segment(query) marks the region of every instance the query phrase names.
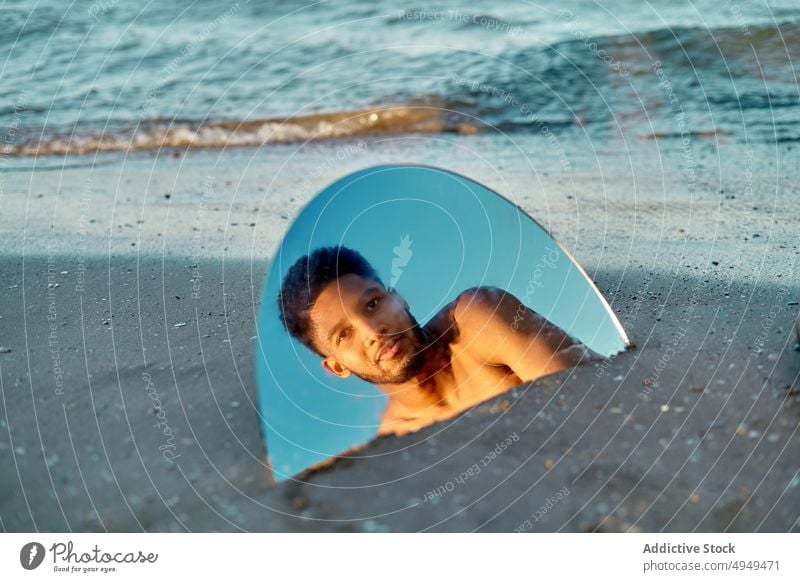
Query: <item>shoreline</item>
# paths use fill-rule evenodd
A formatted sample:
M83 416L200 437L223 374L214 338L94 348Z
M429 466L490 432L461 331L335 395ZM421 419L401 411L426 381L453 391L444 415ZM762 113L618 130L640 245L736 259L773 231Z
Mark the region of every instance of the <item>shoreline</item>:
M736 243L732 257L757 244L794 245L792 226L800 221L800 211L788 202L796 193L792 144L736 144L701 138L692 142L692 179L687 181L683 146L651 140L615 140L599 146L584 136L553 144L538 136L521 136L510 144L500 136L478 135L437 140L425 136L333 144L286 145L251 151L228 150L193 152L175 160L169 153L158 156L104 156L99 164L44 171L19 171L0 173L3 212L0 216L0 252L8 256L42 254L67 247L87 256L155 255L270 259L293 218L317 192L349 172L384 163L418 163L441 166L486 185L528 212L581 262L590 262L606 243L613 242L621 257L604 256L598 263L610 260L621 269L639 242L656 243L666 248L682 242L707 242L722 254L730 251L718 243Z

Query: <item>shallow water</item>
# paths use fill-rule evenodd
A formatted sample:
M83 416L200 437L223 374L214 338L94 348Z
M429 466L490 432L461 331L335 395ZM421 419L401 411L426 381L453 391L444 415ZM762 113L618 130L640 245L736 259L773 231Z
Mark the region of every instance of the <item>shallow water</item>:
M248 146L379 134L438 133L577 131L608 139L620 135L654 138L722 137L733 141L790 141L800 139L800 98L794 61L800 60L800 4L790 0L741 2L704 0L656 6L631 0L598 3L575 0L494 4L459 0L420 6L383 2L316 3L243 1L227 5L207 0L147 4L102 0L78 4L28 0L5 7L0 42L5 59L0 70L0 122L8 155L63 154L176 147Z

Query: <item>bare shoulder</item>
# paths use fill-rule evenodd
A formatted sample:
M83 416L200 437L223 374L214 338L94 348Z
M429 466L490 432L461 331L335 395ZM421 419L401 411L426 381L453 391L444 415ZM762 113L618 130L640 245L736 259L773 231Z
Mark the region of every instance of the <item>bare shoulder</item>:
M455 321L470 352L490 363L502 363L524 373L520 361L534 359L548 364L540 366L543 370L552 367L556 359L562 362L573 361L571 347L578 343L563 330L523 303L515 295L501 288L489 286L469 288L459 295L454 311ZM552 354L562 354L555 359ZM525 377L533 377L532 373Z
M514 295L500 288L491 286L481 286L467 289L460 294L454 302L453 319L460 332L461 343L468 352L482 360L488 359L510 333L515 323L516 312L520 302Z
M480 286L470 288L462 292L455 301L453 312L454 319L459 324L473 324L485 321L489 318L498 317L503 320L511 321L521 302L511 293L503 289L492 286Z
M494 286L483 286L467 289L459 295L454 311L454 318L457 324L465 330L472 329L484 329L488 326L498 331L541 334L539 333L563 332L544 317L525 304L517 297L509 291Z

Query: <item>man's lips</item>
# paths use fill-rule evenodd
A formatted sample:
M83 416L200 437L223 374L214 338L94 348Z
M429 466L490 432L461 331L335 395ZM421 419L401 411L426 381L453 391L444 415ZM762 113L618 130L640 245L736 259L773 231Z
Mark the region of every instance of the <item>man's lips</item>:
M398 335L397 337L390 339L380 350L377 355L376 362L381 361L386 359L390 359L396 355L399 350L399 343L402 338Z

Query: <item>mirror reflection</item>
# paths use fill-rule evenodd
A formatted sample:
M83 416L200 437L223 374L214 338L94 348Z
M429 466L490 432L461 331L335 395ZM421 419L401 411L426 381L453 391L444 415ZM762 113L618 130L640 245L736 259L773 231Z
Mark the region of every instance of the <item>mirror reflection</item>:
M628 342L615 315L580 267L534 220L504 198L476 182L438 168L405 165L368 168L332 184L311 201L294 222L274 258L265 285L258 326L257 371L260 408L268 452L276 479L284 479L381 434L403 435L462 412L521 383L617 353L625 348Z

